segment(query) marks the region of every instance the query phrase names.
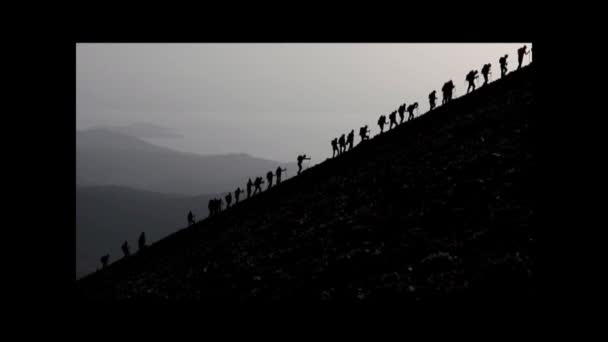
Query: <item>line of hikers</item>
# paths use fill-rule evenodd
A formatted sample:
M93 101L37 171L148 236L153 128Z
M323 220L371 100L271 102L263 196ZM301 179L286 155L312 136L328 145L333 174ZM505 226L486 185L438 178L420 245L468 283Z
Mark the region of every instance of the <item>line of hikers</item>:
M141 233L138 239L138 244L139 252L143 250L147 247L146 242L145 232L141 232ZM124 257L127 257L131 255L130 248L128 241L123 241L125 242L121 245L121 249L124 255ZM105 255L103 255L100 259L100 260L102 264L102 268L106 268L109 262L110 255L109 253Z
M262 177L254 177L254 182L250 177L246 183L247 199L254 195L263 191L262 186L265 183ZM276 185L281 184L283 172L287 172L287 169L280 166L274 171L268 171L266 174L267 186L266 190L271 188L276 177ZM210 217L216 215L223 210L222 209L223 202L221 198L218 198L209 200L208 208ZM240 202L240 196L245 191L238 187L234 192L235 204ZM224 198L227 210L232 204L232 192L229 192ZM311 160L305 156L307 155L302 155L297 158L299 167L298 174L300 174L303 160ZM195 223L188 218L189 225L193 224Z
M415 102L408 106L404 103L388 115L389 121L389 130L403 123L405 112L409 112L407 121L413 120L418 112L419 103ZM340 155L348 150L352 150L354 143L354 129L346 136L343 134L338 138L331 139L332 153L332 158ZM452 100L454 91L456 87L451 79L443 85L441 89L443 97L442 100L442 106ZM479 70L471 70L465 77L465 82L468 82L467 94L476 89L476 82L479 77ZM487 85L491 79L491 63L482 65L481 72L484 79L482 86ZM501 69L501 78L505 76L508 72L507 65L508 54L506 54L498 59ZM525 45L518 49L518 70L522 67L524 56L530 54ZM434 89L428 96L430 111L436 108L437 93ZM380 134L384 133L384 127L387 123L387 119L386 115L381 115L377 122L380 129ZM359 133L362 142L369 139L367 134L371 131L365 126L360 128ZM397 114L398 114L401 121L397 122Z
M390 121L388 131L403 123L405 112L408 112L408 122L414 119L419 107L418 103L414 102L407 107L405 102L388 115ZM348 135L342 134L339 138L335 138L331 141L332 151L332 158L354 148L354 130L351 130ZM246 185L247 198L263 191L261 187L264 181L261 177L255 177L253 183L250 177ZM266 175L267 183L267 190L273 186L273 180L276 176L276 185L281 184L282 173L288 170L279 166L274 173L269 170ZM456 87L451 79L441 87L443 97L442 106L452 100L453 92ZM208 204L209 216L213 216L222 211L223 202L221 198L210 199ZM476 81L479 77L477 70L472 70L465 76L465 82L468 82L467 93L476 90ZM488 84L491 77L491 62L481 67L481 73L484 78L483 86ZM527 45L517 49L518 57L518 71L522 66L523 60L525 55L531 54L531 50L527 52ZM508 53L499 58L500 69L502 79L508 72L507 64ZM367 124L359 129L360 142L368 140L370 131ZM437 95L435 89L428 95L430 111L436 108ZM297 157L298 175L302 172L302 164L304 160L312 160L304 154ZM386 115L381 115L377 123L380 128L380 134L384 133L384 127L386 123ZM232 194L230 191L224 198L227 210L232 204ZM126 240L121 247L125 257L130 255L130 248ZM138 241L140 250L145 249L145 234L142 232ZM240 196L243 191L239 186L234 192L235 202L239 204ZM189 226L195 224L195 215L190 211L187 216ZM109 253L101 257L101 261L104 268L108 265ZM397 113L401 119L398 123L396 117Z

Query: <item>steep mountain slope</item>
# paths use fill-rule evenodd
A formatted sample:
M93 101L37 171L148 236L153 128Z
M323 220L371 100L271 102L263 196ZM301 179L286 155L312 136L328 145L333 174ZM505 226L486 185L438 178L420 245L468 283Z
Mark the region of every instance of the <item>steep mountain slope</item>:
M534 106L534 67L530 66L508 76L356 147L353 151L313 167L284 183L210 219L163 239L141 254L117 262L107 269L82 279L76 286L84 298L133 298L146 297L214 300L307 299L369 300L396 299L428 302L434 300L464 300L486 298L525 298L535 293L536 233L532 222L536 206L534 185L536 161L533 142Z
M76 249L76 264L77 278L99 269L101 255L110 254L110 262L118 259L122 254L120 247L124 241L128 240L134 251L137 247L137 238L141 232L145 231L148 242L154 242L186 226L186 214L191 209L199 218L204 218L207 214L207 204L212 195L189 196L165 194L115 186L100 186L96 187L77 187L76 194L76 236L77 240Z
M190 153L185 153L154 145L137 138L104 129L92 129L77 133L77 181L79 185L115 185L165 193L177 193L189 195L197 195L205 193L216 193L234 190L238 186L243 186L249 176L264 175L267 171L276 169L280 162L257 158L244 154L235 154L203 156ZM288 167L294 167L292 162Z

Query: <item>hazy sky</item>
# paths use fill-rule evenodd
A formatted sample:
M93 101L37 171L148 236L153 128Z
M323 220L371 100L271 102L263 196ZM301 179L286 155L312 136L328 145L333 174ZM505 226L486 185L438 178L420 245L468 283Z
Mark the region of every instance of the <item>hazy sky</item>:
M453 79L456 86L456 96L463 94L465 74L472 69L480 69L484 63L492 63L493 79L499 75L498 57L509 53L509 71L517 66L516 50L525 43L511 44L286 44L77 44L77 130L99 126L129 126L144 130L151 127L164 133L157 138L145 137L148 141L178 150L203 154L244 153L280 161L294 161L298 154L305 153L313 157L312 164L322 161L331 155L330 139L354 129L358 143L358 128L368 123L374 136L378 130L376 122L379 115L388 114L402 103L420 102L420 115L428 110L428 93L434 89L438 92L445 81Z

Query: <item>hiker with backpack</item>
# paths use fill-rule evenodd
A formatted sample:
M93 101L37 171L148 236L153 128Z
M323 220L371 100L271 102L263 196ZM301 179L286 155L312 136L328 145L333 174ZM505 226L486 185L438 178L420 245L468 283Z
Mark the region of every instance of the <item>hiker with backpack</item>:
M465 79L468 83L467 91L467 95L470 91L475 91L476 86L475 82L478 77L478 71L476 70L472 70L466 75Z
M335 138L331 141L332 151L332 158L340 154L340 152L338 148L338 140L339 139Z
M390 131L393 127L394 126L392 125L397 126L396 117L397 111L393 111L393 112L389 114L389 120L390 120L389 125L389 129Z
M345 134L342 134L339 139L338 141L339 147L339 154L343 154L341 153L345 152L346 148Z
M402 124L404 120L404 115L406 107L406 104L404 103L398 107L398 112L400 119L400 124Z
M386 118L385 115L381 115L377 123L379 126L381 130L380 134L384 133L383 132L383 128L386 122Z
M310 158L307 158L305 154L301 155L300 154L297 158L298 171L297 174L299 175L301 173L302 169L302 162L305 160L310 160Z
M364 140L369 140L369 136L367 134L369 131L368 126L366 125L362 127L361 127L359 131L360 139L361 137L361 142L366 141Z
M352 131L348 134L346 142L347 142L349 152L353 147L354 145L354 130L350 130Z
M255 188L253 193L254 195L258 193L258 192L262 192L261 186L264 182L262 178L263 177L256 177L254 183Z
M501 78L503 78L507 73L507 62L508 54L506 54L498 60L501 68Z
M436 104L436 98L437 100L436 91L434 90L428 95L430 106L430 110L433 110L435 108Z
M448 102L452 100L452 94L455 87L452 80L450 80L444 84L442 88L443 98L442 104L446 104Z
M273 179L274 173L272 171L268 171L266 175L267 181L268 181L268 185L267 189L270 189L272 187L273 183Z
M530 53L526 51L527 47L525 44L523 47L518 49L518 70L521 69L522 63L523 63L524 55L528 55Z
M491 67L491 63L487 63L489 64L484 64L481 70L481 72L484 78L484 83L481 85L484 86L488 84L488 75L491 74L491 70L490 72Z
M409 105L407 109L408 113L409 113L408 120L408 121L412 121L410 120L414 119L414 110L418 108L418 103L416 102L414 103Z

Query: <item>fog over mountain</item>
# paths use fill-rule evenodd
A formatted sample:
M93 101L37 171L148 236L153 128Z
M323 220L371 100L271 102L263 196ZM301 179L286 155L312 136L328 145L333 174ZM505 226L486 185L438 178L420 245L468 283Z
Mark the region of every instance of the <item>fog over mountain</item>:
M77 184L85 186L102 185L115 185L135 188L150 191L191 195L207 194L233 191L237 186L244 187L248 177L263 176L269 171L287 165L288 170L287 177L292 176L296 170L293 164L258 158L245 154L210 155L203 156L192 153L185 153L154 145L141 139L105 129L93 129L77 132Z

